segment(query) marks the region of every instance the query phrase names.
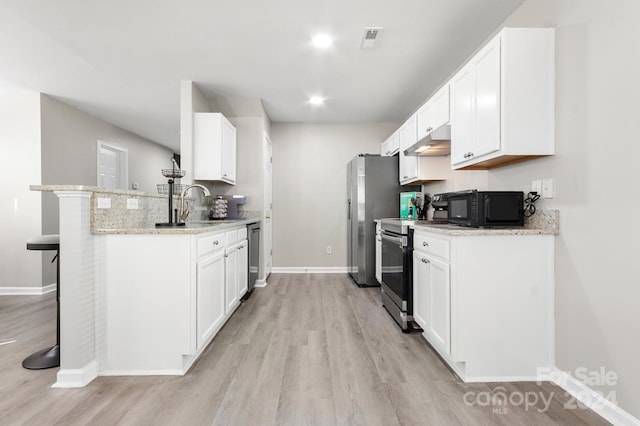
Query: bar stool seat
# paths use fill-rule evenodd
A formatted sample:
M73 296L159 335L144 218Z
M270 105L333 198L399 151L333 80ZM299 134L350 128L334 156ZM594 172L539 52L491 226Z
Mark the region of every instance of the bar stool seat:
M59 250L59 234L52 234L48 235L42 235L37 237L31 238L27 240L27 250Z
M52 234L34 237L27 240L27 250L56 250L57 254L54 258L57 262L56 296L57 306L57 321L56 344L53 346L39 351L32 354L23 360L22 366L27 369L46 369L60 366L60 308L59 304L60 286L60 254L59 250L60 244L58 234Z

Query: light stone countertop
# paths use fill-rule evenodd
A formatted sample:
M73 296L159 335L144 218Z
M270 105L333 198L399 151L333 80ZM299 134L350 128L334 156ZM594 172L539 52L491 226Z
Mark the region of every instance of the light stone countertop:
M444 223L436 223L429 221L420 220L414 221L409 221L408 225L412 228L417 231L429 232L452 236L476 236L499 235L559 235L559 210L540 210L530 217L525 217L525 227L497 228L474 228ZM380 218L374 221L379 222Z
M35 191L47 192L66 191L89 192L95 192L103 194L127 195L136 196L158 198L167 198L167 195L156 194L152 194L136 190L114 189L85 185L63 185L58 184L54 185L30 185L30 190ZM176 198L179 195L173 194Z
M503 228L472 228L449 224L437 224L420 221L416 221L412 226L414 230L438 233L453 236L475 236L498 235L559 235L559 210L540 210L530 217L525 217L525 227Z
M187 222L185 226L167 227L157 227L153 226L141 228L134 228L100 229L93 229L91 233L100 235L111 234L127 235L136 234L160 234L164 235L179 234L196 234L219 231L259 222L261 220L253 218L254 219L223 220L199 221Z
M473 228L456 225L446 224L424 224L417 222L411 226L415 231L422 231L442 234L452 236L476 236L499 235L556 235L553 229L517 227L513 228Z

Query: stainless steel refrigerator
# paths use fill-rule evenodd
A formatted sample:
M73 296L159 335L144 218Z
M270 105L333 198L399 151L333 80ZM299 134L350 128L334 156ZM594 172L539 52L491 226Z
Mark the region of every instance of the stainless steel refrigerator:
M405 191L421 191L420 186L401 186L398 181L399 163L398 156L390 157L368 154L360 154L347 164L348 242L348 270L355 283L361 286L380 286L375 277L375 226L374 219L399 217L399 193Z

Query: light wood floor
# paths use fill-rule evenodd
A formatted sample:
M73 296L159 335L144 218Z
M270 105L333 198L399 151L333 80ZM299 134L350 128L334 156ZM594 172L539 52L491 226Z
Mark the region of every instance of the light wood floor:
M544 425L608 424L587 409L568 410L562 407L569 400L561 389L547 383L486 384L463 384L437 357L419 334L404 335L381 306L379 289L356 287L346 275L330 274L271 275L267 288L256 290L250 299L239 308L190 372L185 377L100 377L83 389L52 389L57 369L31 371L21 368L21 360L29 354L53 343L55 339L55 301L53 296L0 296L0 425L90 424L95 425L301 425L305 424L410 425ZM468 391L482 396L501 386L509 396L519 391L555 395L548 411L539 413L542 403L527 410L521 404L498 407L466 404L464 398ZM493 413L494 408L506 409L506 413ZM16 339L15 343L1 344Z

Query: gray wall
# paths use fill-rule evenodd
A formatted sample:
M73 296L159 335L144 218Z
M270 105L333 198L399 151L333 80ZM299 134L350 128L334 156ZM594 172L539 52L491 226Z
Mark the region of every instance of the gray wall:
M488 173L488 185L491 190L510 189L529 191L532 179L554 178L555 198L538 202L540 208L559 208L561 217L560 234L556 239L556 366L562 370L573 373L581 367L596 371L601 367L618 374L617 385L609 387L592 386L606 395L613 390L620 407L640 418L640 317L638 313L639 294L636 243L640 238L640 229L634 220L640 205L635 193L639 175L637 162L640 157L640 124L637 100L640 94L640 57L638 53L640 4L637 0L598 1L554 0L528 0L505 22L505 26L556 26L556 156L493 170ZM429 185L425 189L438 190L437 186Z
M347 217L346 206L347 192L346 171L347 163L359 153L370 153L379 154L382 141L398 127L398 123L325 124L271 123L271 136L273 147L273 268L292 267L347 267ZM333 247L333 255L327 255L325 251L327 244Z
M170 159L172 150L108 123L46 95L41 95L42 155L42 184L72 184L97 185L97 139L128 149L129 173L129 189L134 181L139 184L138 190L151 193L157 193L156 183L167 183L160 170L171 166ZM42 233L58 233L59 218L58 213L58 203L56 195L51 193L42 193ZM55 282L55 272L54 267L43 260L43 283Z

